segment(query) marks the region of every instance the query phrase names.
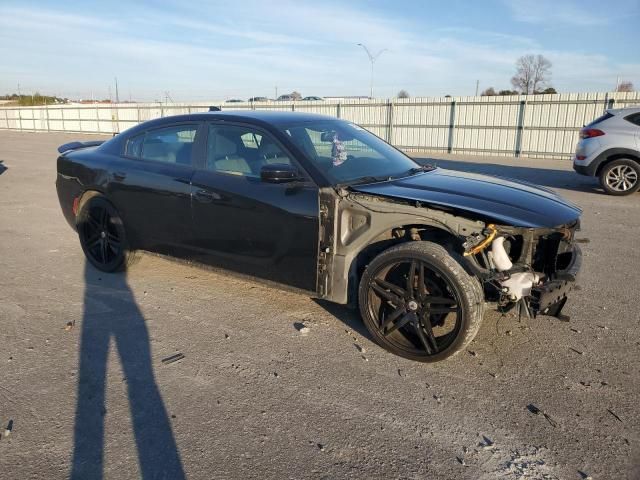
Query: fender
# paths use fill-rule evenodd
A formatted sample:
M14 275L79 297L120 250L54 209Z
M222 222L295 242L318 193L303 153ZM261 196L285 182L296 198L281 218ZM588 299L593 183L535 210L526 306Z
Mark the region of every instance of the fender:
M360 252L386 231L408 225L414 225L437 228L461 239L474 234L481 234L486 225L483 221L469 219L421 205L417 202L413 204L392 201L371 195L341 191L337 192L330 188L320 189L320 236L318 262L317 293L320 298L343 304L348 303L349 277L353 263Z
M636 150L625 148L611 148L602 152L586 166L581 166L579 173L581 173L590 176L598 176L603 166L611 160L615 159L610 157L623 158L629 158L640 162L640 152Z

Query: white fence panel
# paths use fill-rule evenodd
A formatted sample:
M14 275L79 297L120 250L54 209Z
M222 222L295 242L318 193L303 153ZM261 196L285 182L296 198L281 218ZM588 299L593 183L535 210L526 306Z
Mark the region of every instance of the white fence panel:
M420 98L384 100L380 99L357 99L338 101L319 101L236 103L215 102L203 104L179 103L125 103L121 104L55 105L36 107L0 107L0 129L32 131L50 131L111 134L121 132L142 122L166 116L206 112L212 104L223 110L261 110L306 112L334 116L359 124L398 147L409 150L498 155L508 155L551 158L570 158L581 127L601 114L607 108L625 107L640 104L640 92L610 93L591 93L520 96Z

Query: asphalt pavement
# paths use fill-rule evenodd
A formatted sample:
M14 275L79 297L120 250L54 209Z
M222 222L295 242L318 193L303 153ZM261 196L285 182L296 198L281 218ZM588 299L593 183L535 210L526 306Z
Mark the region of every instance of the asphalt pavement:
M443 167L508 176L552 187L584 209L580 238L584 255L580 289L573 293L564 312L572 317L568 324L549 317L528 319L488 312L476 339L465 352L439 364L421 364L396 357L373 344L354 311L255 282L146 254L125 274L105 275L86 265L77 237L62 218L55 190L56 147L82 135L0 131L0 473L8 479L108 478L227 479L344 478L471 479L635 479L640 478L640 307L640 194L619 198L604 195L594 179L575 175L569 162L527 158L413 155Z

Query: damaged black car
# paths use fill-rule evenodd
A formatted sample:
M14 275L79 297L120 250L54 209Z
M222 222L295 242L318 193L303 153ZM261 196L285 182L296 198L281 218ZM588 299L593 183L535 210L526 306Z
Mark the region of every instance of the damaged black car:
M77 233L88 262L105 273L125 269L140 249L225 269L305 292L317 298L358 307L366 327L381 346L403 357L428 362L442 360L463 349L476 335L488 303L503 311L514 308L527 316L547 315L560 316L581 264L581 252L575 241L581 210L550 190L517 181L454 171L419 164L372 133L353 123L331 117L291 112L206 112L158 119L137 125L105 142L75 142L59 147L57 189L62 211Z

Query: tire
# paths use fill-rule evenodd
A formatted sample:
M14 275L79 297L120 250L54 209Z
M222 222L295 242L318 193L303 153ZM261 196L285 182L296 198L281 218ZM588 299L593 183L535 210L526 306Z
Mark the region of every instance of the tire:
M379 345L396 355L422 362L436 362L449 357L464 349L473 339L478 331L483 317L485 305L483 291L478 279L468 274L455 256L437 243L416 241L394 246L383 252L368 265L362 276L359 287L359 304L361 316L368 330Z
M621 196L632 194L640 189L640 164L630 159L618 159L606 164L599 175L600 184L605 191L610 195Z
M104 272L114 272L123 270L132 263L136 253L130 250L127 241L126 232L121 218L115 207L102 195L94 195L82 204L76 218L76 225L81 246L88 261L96 268Z

